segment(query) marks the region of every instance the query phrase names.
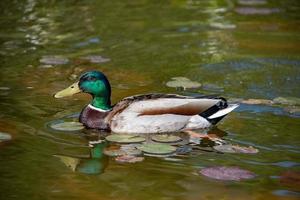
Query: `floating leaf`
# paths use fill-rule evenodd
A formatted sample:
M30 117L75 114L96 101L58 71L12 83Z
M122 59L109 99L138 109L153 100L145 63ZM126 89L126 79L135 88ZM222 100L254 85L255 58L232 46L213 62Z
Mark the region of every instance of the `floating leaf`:
M216 150L220 152L227 153L241 153L250 154L254 154L259 152L258 149L251 147L253 146L245 147L240 147L242 146L227 144L229 145L219 145L212 147Z
M112 157L117 156L130 155L134 156L139 155L142 153L140 150L136 149L129 149L125 150L119 149L105 149L104 152L105 155Z
M193 81L190 80L190 79L183 77L174 77L173 76L172 81L167 82L166 84L168 87L172 87L179 88L181 87L185 89L192 88L197 88L201 87L201 84L197 82Z
M171 156L174 154L155 154L145 153L142 155L150 157L162 158L166 158Z
M58 155L53 155L56 157L60 158L61 161L68 167L72 169L72 171L75 171L80 162L80 159L78 158L76 158L68 156Z
M128 155L140 155L142 154L141 150L137 149L137 144L125 144L127 145L123 145L119 148L122 150Z
M165 144L151 143L147 143L149 144L144 144L138 147L138 149L139 149L144 152L151 154L170 154L176 151L176 148L170 145Z
M238 181L246 179L251 179L255 177L256 176L254 173L247 170L242 169L238 167L229 167L217 166L215 167L208 167L200 170L199 173L203 175L214 179L223 180Z
M53 55L55 56L43 56L40 60L41 63L48 65L60 65L67 64L69 61L70 60L61 56L57 56Z
M207 83L203 85L203 89L206 90L214 92L223 92L224 90L224 88L215 84L209 83Z
M125 163L133 163L140 162L144 160L144 157L138 157L130 155L122 155L124 156L119 156L114 159L118 162Z
M121 149L125 151L135 149L137 149L138 146L140 146L140 144L132 143L130 144L123 144L120 146L120 150Z
M50 125L51 128L56 130L63 131L78 131L84 129L84 128L83 124L82 124L78 122L65 122L61 123L58 123Z
M107 136L106 139L107 140L111 142L122 143L137 143L144 142L145 140L145 138L137 135L129 135L114 134Z
M2 132L0 132L0 142L5 141L11 140L12 138L10 134Z
M150 138L154 141L163 143L167 143L178 142L182 140L179 136L170 135L164 134L160 135L154 135Z

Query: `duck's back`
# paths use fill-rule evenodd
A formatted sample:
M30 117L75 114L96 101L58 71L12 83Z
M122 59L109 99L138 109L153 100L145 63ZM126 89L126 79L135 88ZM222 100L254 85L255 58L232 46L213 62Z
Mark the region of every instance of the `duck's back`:
M196 97L183 96L170 94L149 94L145 95L139 95L126 98L118 103L107 117L108 122L112 131L120 133L150 133L173 132L188 129L206 128L213 124L222 118L236 107L231 108L225 112L224 111L228 106L226 101L224 98L210 97L206 96ZM209 117L219 112L221 110L223 110L222 116L218 116L218 119L209 119Z

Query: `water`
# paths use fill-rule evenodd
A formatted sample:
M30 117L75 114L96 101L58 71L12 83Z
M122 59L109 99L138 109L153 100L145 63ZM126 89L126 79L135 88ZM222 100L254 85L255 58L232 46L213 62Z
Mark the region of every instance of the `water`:
M300 156L299 115L288 113L283 106L242 105L219 124L217 131L227 134L224 139L239 145L251 145L259 149L259 153L254 155L238 154L220 154L198 151L178 160L147 157L144 162L133 164L120 164L107 157L98 159L95 164L99 169L99 174L91 175L83 171L74 172L53 155L64 154L69 155L86 156L90 153L87 145L89 137L84 134L75 134L51 131L46 125L53 120L79 112L90 99L85 95L78 95L71 98L59 100L52 98L53 93L69 85L84 71L91 69L101 70L109 77L113 91L112 101L116 102L124 97L140 93L157 92L180 92L165 85L172 77L183 76L208 86L196 90L182 92L191 94L200 93L210 94L216 92L228 98L255 98L272 99L279 96L299 98L300 70L300 28L299 23L300 3L296 0L274 1L250 1L250 5L245 5L245 1L218 0L196 1L51 1L12 1L2 0L0 4L1 8L0 51L1 64L0 83L0 131L10 133L13 138L10 143L0 144L0 199L192 199L299 199L299 183L286 184L278 178L288 171L299 171ZM253 180L238 182L227 182L217 181L198 175L197 171L202 168L215 165L236 166L255 172L258 176ZM68 59L58 65L42 64L39 60L46 56L58 55ZM99 55L109 60L98 63L90 63L80 57Z

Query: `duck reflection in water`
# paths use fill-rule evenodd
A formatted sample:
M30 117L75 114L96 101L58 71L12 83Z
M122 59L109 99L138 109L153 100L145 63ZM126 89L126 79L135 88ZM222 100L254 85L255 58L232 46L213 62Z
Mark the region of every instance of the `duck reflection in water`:
M73 171L82 173L87 174L92 174L94 175L103 173L105 169L108 165L108 157L102 153L107 145L107 142L101 142L103 143L98 143L91 145L90 154L89 158L78 157L74 156L58 155L55 157L59 157L63 163L72 169Z
M104 173L105 170L108 165L109 160L108 156L103 153L107 149L114 149L117 147L122 148L122 145L110 144L104 140L100 140L95 142L95 132L93 132L84 136L89 140L90 152L89 158L83 157L70 156L62 155L55 155L60 158L62 162L73 170L73 171L82 173L87 174L95 175ZM202 137L194 139L188 134L185 133L179 134L182 139L181 143L176 145L178 148L178 150L182 147L189 147L190 151L184 152L185 156L188 156L189 152L193 150L199 151L211 152L215 152L211 147L217 144L215 140L211 140L211 138L218 138L220 141L222 136L223 137L228 134L216 127L208 130L202 130L199 135L207 135L207 137ZM178 155L180 154L180 157L184 156L181 151L178 151ZM177 156L176 153L169 156ZM149 134L148 141L151 136Z

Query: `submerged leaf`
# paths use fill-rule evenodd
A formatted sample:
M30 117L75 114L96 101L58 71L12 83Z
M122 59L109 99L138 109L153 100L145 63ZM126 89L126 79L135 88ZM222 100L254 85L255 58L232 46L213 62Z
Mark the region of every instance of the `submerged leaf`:
M10 90L10 88L8 87L0 87L0 90Z
M280 104L287 105L291 106L300 105L300 98L292 97L276 97L278 98L274 98L273 101L276 104Z
M103 63L108 62L112 59L108 58L105 58L99 55L91 55L87 56L81 58L90 61L88 62L95 63Z
M219 145L212 147L216 150L220 152L227 153L241 153L250 154L254 154L259 152L258 149L251 147L253 146L246 147L242 147L242 146L227 144L229 145Z
M238 3L238 4L245 5L251 5L249 6L258 5L263 5L267 3L267 1L265 0L239 0Z
M176 153L176 154L180 154L180 155L184 154L188 154L189 153L193 150L191 146L187 145L183 145L185 146L181 146L177 148Z
M138 157L130 155L122 155L124 156L119 156L114 159L118 162L125 163L133 163L140 162L144 160L144 157Z
M150 138L154 141L164 143L169 143L181 141L182 139L178 136L164 134L162 135L154 135Z
M290 113L291 114L300 114L300 107L291 106L293 107L288 107L284 109L285 111Z
M208 167L200 170L199 173L203 175L214 179L223 180L238 181L246 179L251 179L255 177L256 176L254 173L247 170L242 169L238 167L229 167L217 166L215 167Z
M201 87L201 84L199 82L191 81L190 79L183 77L173 77L172 80L166 83L167 86L170 87L180 88L181 87L185 89L193 88L197 88Z
M214 28L225 29L235 29L236 27L236 25L234 24L224 23L220 23L214 22L216 23L211 23L210 26Z
M118 156L129 155L133 156L140 155L142 152L140 150L136 149L128 149L124 150L122 149L105 149L104 152L104 154L111 157Z
M260 104L265 105L272 105L273 103L273 101L272 100L262 99L246 99L248 100L244 100L241 102L245 104L256 105Z
M61 56L58 56L54 55L52 56L43 56L40 60L41 63L48 65L60 65L67 64L69 61L70 60Z
M53 129L61 131L76 131L83 130L84 128L83 124L82 124L78 122L63 122L61 123L52 124L49 126Z
M129 135L114 134L107 136L106 139L107 140L111 142L122 143L137 143L144 142L146 139L143 137L136 135Z
M175 152L176 150L176 148L170 145L166 144L150 143L146 144L143 144L137 148L144 152L150 154L170 154Z
M235 12L241 15L267 15L275 13L279 13L281 10L277 8L262 8L246 7L237 7L236 9L235 7Z

